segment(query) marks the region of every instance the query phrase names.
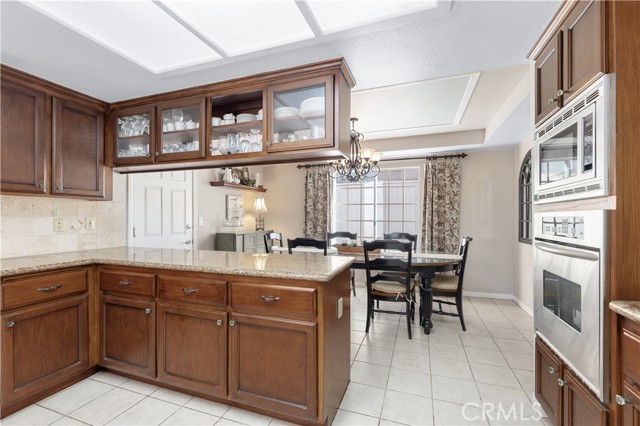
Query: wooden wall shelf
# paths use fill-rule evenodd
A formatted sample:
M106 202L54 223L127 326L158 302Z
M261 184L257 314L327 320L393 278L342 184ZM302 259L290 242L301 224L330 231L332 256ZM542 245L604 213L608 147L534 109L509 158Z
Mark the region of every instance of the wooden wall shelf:
M261 192L263 193L267 191L267 189L263 187L253 187L245 185L232 183L228 183L223 181L214 181L209 183L213 187L226 187L234 189L248 190L257 192Z

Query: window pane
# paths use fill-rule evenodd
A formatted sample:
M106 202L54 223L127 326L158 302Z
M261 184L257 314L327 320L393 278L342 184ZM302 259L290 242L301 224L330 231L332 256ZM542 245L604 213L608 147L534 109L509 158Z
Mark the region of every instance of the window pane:
M375 239L374 226L374 222L372 221L366 221L368 222L363 222L363 229L362 234L364 239Z
M357 188L350 188L349 191L349 203L352 204L360 203L361 201L361 192L360 188L356 187Z
M406 232L412 234L418 234L417 229L417 224L414 222L405 222L404 225L404 232Z
M341 229L347 229L347 232L351 232L353 233L360 234L361 233L360 226L360 222L350 222L348 228L347 227Z
M374 205L365 205L363 206L362 207L362 220L369 220L373 221L374 219L374 215L375 209Z
M375 202L374 197L375 193L373 188L364 188L362 191L362 203L369 203L373 204Z
M405 187L404 190L404 202L407 203L415 203L417 202L418 194L417 187L409 186L411 187Z
M376 208L376 220L379 221L383 221L388 220L388 216L387 212L388 208L388 205L377 205Z
M348 201L348 195L347 191L348 191L346 187L338 186L337 191L337 203L340 204L346 204Z
M404 207L404 219L407 220L412 220L416 218L417 216L417 206L414 204L405 204Z
M399 187L393 187L389 188L389 201L392 203L402 203L403 201L403 188Z
M348 222L346 221L337 221L336 224L336 228L334 229L338 230L347 229L348 225Z
M389 220L397 221L401 221L403 218L402 214L403 212L403 206L401 205L390 205L389 212Z
M361 219L361 214L360 216L361 209L360 205L349 205L348 210L349 208L349 220L352 220L357 221Z
M383 187L381 189L379 186L376 190L376 203L384 203L388 202L388 200L387 189Z
M347 220L348 219L347 214L348 216L348 207L345 205L339 205L337 206L336 215L336 219L339 221Z
M405 182L416 182L417 184L419 177L418 168L413 168L405 170Z

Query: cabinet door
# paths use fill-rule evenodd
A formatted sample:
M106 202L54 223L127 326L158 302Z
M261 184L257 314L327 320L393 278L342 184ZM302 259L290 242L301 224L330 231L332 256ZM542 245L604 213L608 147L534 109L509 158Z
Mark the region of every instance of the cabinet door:
M249 403L255 406L314 419L317 415L317 326L313 323L240 314L233 314L230 318L230 341L229 360L230 366L229 397L234 400Z
M554 420L557 425L561 425L562 413L562 393L558 381L562 376L562 362L553 354L537 339L535 343L535 393L536 399L549 417Z
M2 192L35 193L46 193L48 180L47 166L50 162L47 141L48 128L50 121L47 114L47 94L2 76L1 85L1 127L0 150L2 154L0 158L0 176Z
M101 299L101 365L128 373L155 378L155 302L103 295Z
M605 72L605 65L604 43L606 35L605 31L604 16L605 1L578 1L565 20L562 28L563 38L563 103L566 103L597 78Z
M155 110L153 105L131 108L119 110L114 112L112 118L112 127L113 161L115 165L128 164L148 164L153 163L154 148L153 143L155 135Z
M621 424L625 426L640 426L640 390L625 379L623 382L623 396L625 400L622 411L622 420Z
M157 105L156 112L156 128L157 132L155 157L155 161L168 161L204 158L206 142L204 137L206 125L205 118L206 114L205 105L205 97L201 98L194 98L162 103Z
M17 400L49 387L89 367L88 362L88 321L87 296L83 295L40 304L2 316L2 404Z
M202 309L195 309L162 304L158 304L158 380L192 390L219 396L226 396L227 386L227 328L226 313Z
M268 152L276 152L334 146L334 112L333 75L273 85L268 88L267 105L267 147Z
M53 97L54 117L53 142L53 170L52 179L53 185L52 194L70 195L101 198L105 197L104 137L104 113L84 105L72 102L68 100Z
M561 107L561 98L557 93L561 89L562 79L561 55L562 37L562 32L558 31L551 38L535 60L536 83L535 88L535 103L536 105L535 118L536 125L554 113Z
M562 424L565 426L607 426L607 409L576 376L569 369L564 369L563 374L564 383L563 388L564 411Z

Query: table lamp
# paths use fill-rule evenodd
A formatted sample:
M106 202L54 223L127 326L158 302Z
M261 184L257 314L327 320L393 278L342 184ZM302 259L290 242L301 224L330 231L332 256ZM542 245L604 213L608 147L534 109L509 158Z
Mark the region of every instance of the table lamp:
M264 198L262 196L258 196L255 201L254 208L253 212L257 213L256 220L256 230L264 230L264 219L262 214L268 212L265 202Z

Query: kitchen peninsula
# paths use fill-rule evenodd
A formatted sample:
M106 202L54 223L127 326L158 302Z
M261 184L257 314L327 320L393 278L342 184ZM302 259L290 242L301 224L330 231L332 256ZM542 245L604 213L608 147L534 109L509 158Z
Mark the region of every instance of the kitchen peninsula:
M3 337L2 418L104 368L129 377L302 424L330 424L349 382L350 258L307 254L286 255L119 247L27 257L4 259L0 267Z

